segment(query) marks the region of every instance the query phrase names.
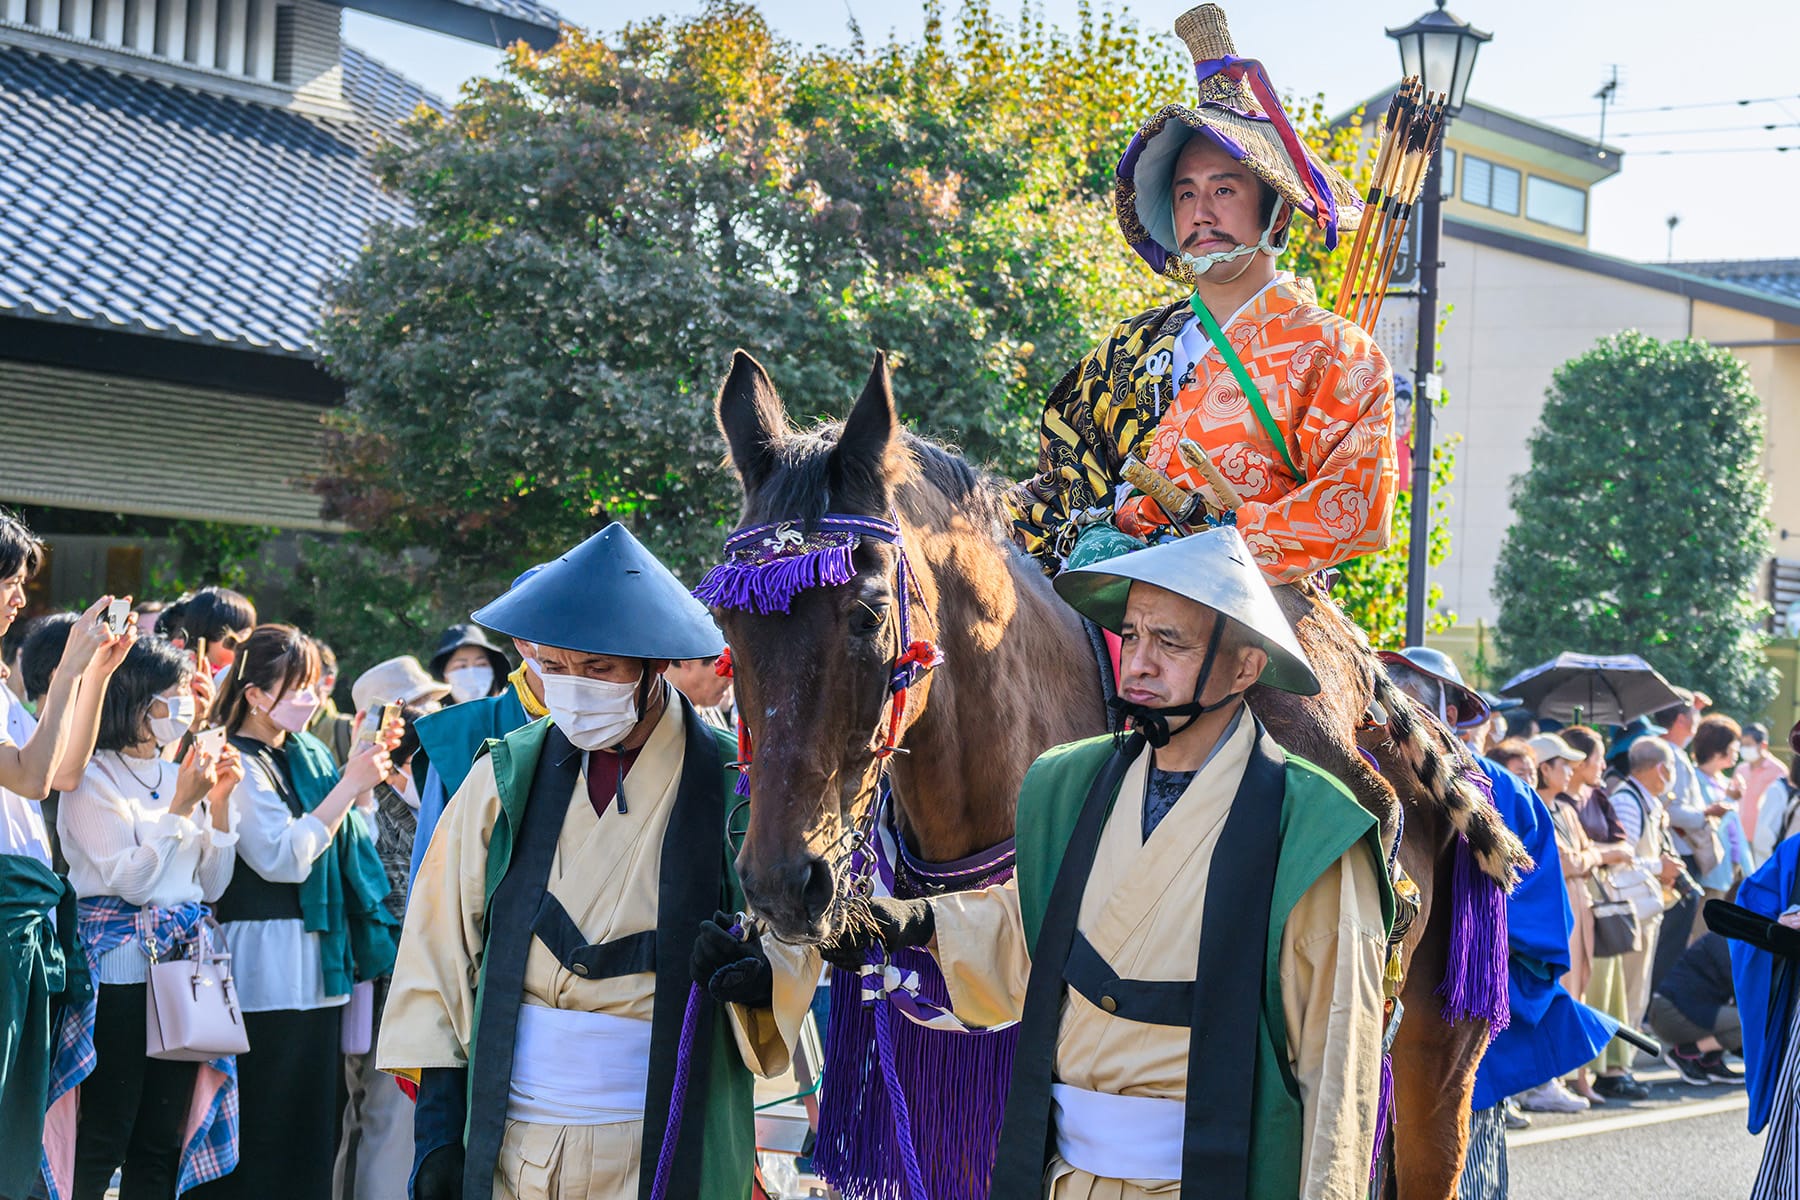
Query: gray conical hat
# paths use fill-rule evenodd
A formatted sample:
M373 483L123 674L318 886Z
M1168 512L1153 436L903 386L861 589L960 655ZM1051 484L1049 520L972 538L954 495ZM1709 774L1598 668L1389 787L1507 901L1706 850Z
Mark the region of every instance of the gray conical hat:
M648 659L689 659L717 657L725 643L709 612L689 590L624 527L616 522L532 573L471 617L479 624L520 640L584 653Z
M1120 633L1131 585L1139 582L1156 586L1223 614L1253 633L1269 656L1259 684L1299 695L1316 695L1321 689L1308 660L1255 559L1236 529L1228 526L1208 530L1060 574L1055 581L1056 591L1075 609L1108 630Z

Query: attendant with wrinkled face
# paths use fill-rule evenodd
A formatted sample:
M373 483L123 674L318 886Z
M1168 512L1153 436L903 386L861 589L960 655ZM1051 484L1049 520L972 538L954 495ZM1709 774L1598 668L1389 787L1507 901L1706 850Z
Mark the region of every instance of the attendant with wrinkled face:
M748 1190L754 1159L750 1069L765 1074L785 1070L819 972L817 956L768 941L731 914L744 905L731 870L726 816L736 802L735 738L702 722L692 703L664 677L673 660L717 659L724 642L704 607L627 530L615 524L520 580L473 619L515 640L538 682L544 715L488 743L447 805L414 880L376 1058L381 1068L418 1079L414 1200L484 1196L628 1200L666 1156L668 1195L739 1200ZM675 1066L685 1057L689 1072L678 1130L671 1115ZM478 698L421 723L421 728L484 703ZM691 1003L694 1035L683 1042Z

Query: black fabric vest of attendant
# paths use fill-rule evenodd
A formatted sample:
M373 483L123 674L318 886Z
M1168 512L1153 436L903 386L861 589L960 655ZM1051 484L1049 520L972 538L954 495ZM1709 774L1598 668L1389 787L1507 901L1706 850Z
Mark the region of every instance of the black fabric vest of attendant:
M465 1156L464 1195L488 1196L503 1137L526 962L533 937L540 939L574 975L592 980L655 971L650 1060L640 1158L639 1195L649 1197L669 1109L681 1029L690 987L688 960L700 923L710 918L724 900L720 873L726 813L719 745L683 698L685 748L679 785L661 847L657 929L589 946L563 907L545 889L571 799L580 781L582 755L554 725L547 732L505 876L495 890L487 915L485 969L468 1093L471 1103ZM691 1110L683 1121L668 1192L671 1197L699 1194L703 1121ZM706 1094L712 1038L700 1035L691 1046L688 1089L690 1103ZM703 994L697 1029L711 1029L713 1002Z
M993 1176L992 1200L1039 1200L1046 1163L1054 1152L1051 1091L1065 985L1116 1018L1190 1029L1180 1190L1181 1200L1242 1200L1248 1194L1256 1048L1285 789L1284 762L1259 725L1255 744L1212 856L1194 982L1121 980L1076 926L1101 835L1127 769L1146 743L1134 733L1098 772L1077 820L1050 895L1035 945L1012 1080Z
M273 882L264 878L240 857L225 891L213 905L216 918L220 923L303 919L299 885ZM285 752L255 739L240 734L229 739L246 761L256 760L270 776L278 793L294 817L303 816L303 809L289 777Z

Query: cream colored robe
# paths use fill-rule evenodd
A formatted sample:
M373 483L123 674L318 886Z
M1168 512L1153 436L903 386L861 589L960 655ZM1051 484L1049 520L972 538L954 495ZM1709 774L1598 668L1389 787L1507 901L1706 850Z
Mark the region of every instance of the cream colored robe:
M1366 849L1359 843L1327 870L1293 908L1281 938L1279 965L1289 1061L1299 1082L1304 1117L1302 1183L1303 1200L1362 1200L1367 1194L1378 1101L1383 1009L1382 974L1386 941L1379 881ZM1102 837L1079 911L1078 928L1120 976L1131 980L1192 980L1212 855L1254 744L1255 723L1245 718L1145 842L1142 838L1142 800L1151 755L1142 753L1128 771ZM934 899L937 950L955 1013L972 1024L991 1025L1020 1018L1031 966L1015 888L1011 884ZM1176 1100L1185 1100L1189 1030L1124 1020L1107 1014L1069 988L1064 999L1055 1060L1055 1081L1094 1091ZM1096 1178L1055 1156L1046 1170L1046 1195L1061 1200L1106 1200L1179 1194L1180 1183Z
M414 883L380 1035L378 1066L397 1073L466 1066L475 1024L475 1000L483 947L482 925L489 838L501 811L492 764L484 755L445 810ZM547 886L591 944L656 928L661 849L680 778L686 744L680 704L670 704L623 783L627 812L611 805L602 819L588 800L584 773L568 806ZM494 1179L494 1196L513 1200L636 1200L642 1121L572 1127L508 1120ZM785 1070L820 969L816 956L768 942L775 976L775 1012L731 1006L734 1034L747 1064L762 1074ZM647 973L601 980L583 979L566 970L540 939L532 939L525 970L523 1003L650 1021L656 976ZM505 1104L506 1097L469 1097L472 1104ZM717 842L693 848L696 854L718 855Z

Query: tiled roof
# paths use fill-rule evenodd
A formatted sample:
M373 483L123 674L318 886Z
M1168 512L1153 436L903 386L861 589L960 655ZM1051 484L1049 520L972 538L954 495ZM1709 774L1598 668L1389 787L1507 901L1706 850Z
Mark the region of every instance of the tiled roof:
M1673 269L1730 283L1742 288L1765 293L1786 300L1800 302L1800 259L1764 259L1679 262L1671 264Z
M405 204L379 187L367 155L420 102L438 102L390 69L345 45L344 96L356 119L333 120L157 82L14 47L0 46L0 313L309 357L323 284L364 245L372 224L406 219Z

